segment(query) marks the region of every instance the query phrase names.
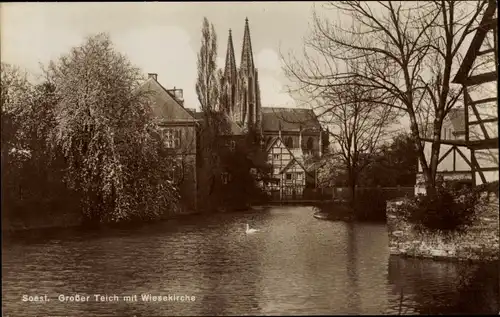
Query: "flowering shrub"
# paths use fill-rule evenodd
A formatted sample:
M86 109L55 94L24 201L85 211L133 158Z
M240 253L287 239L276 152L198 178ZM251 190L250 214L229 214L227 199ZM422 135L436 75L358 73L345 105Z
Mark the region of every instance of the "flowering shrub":
M479 195L482 189L478 187L472 189L465 187L458 188L454 186L444 186L437 188L436 194L432 195L418 195L411 199L405 201L399 207L397 211L404 219L415 226L417 230L440 231L444 233L461 232L471 225L475 219L475 207L478 203Z

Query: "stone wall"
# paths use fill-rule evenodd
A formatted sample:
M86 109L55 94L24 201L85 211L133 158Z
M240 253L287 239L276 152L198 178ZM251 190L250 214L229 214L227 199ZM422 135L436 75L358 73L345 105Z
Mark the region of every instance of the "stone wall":
M478 219L466 232L459 234L454 234L449 237L436 233L420 233L410 224L396 216L395 208L402 204L402 200L387 201L387 223L388 229L390 254L397 255L403 255L412 257L435 258L442 258L479 261L498 260L499 256L499 198L494 194L489 194L485 193L481 195L480 201L476 208Z

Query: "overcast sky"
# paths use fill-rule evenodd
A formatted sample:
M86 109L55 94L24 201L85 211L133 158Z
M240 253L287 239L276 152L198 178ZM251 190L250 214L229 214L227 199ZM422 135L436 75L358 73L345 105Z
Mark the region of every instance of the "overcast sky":
M201 26L204 15L214 24L218 37L219 66L223 66L227 44L228 30L232 28L237 63L240 63L245 16L249 19L255 63L259 71L262 100L264 106L292 106L293 101L284 90L287 82L281 69L280 50L284 53L302 50L302 37L306 35L314 4L310 2L245 2L223 3L172 3L134 2L130 3L1 3L1 61L20 66L33 73L39 72L39 63L45 63L69 51L71 47L81 44L86 36L100 32L108 32L117 49L128 56L131 61L145 72L158 73L158 79L166 88L184 88L186 107L199 107L195 91L196 71L196 55L200 48Z

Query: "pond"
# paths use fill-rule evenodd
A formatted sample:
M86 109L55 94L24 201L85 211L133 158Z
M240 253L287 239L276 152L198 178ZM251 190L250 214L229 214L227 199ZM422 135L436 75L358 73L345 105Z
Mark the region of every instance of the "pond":
M307 207L287 206L264 208L247 212L185 217L132 229L111 229L96 231L59 230L4 242L2 253L3 292L2 297L4 316L56 315L83 316L259 315L370 314L406 314L499 313L498 264L465 264L389 257L387 231L385 224L367 224L323 221L313 217L314 209ZM23 296L47 296L47 302L23 302ZM252 235L245 234L246 223L260 231ZM84 302L68 301L76 294L89 300ZM146 295L165 296L163 301L152 301ZM106 301L96 301L96 294L109 296ZM59 301L59 295L68 296L66 301ZM123 297L137 295L137 301L131 296L127 302Z

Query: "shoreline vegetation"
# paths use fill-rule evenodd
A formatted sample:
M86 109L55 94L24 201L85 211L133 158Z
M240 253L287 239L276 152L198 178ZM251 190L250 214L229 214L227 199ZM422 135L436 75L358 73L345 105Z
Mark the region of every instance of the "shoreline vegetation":
M1 71L2 175L2 233L46 228L131 226L174 218L187 213L211 213L246 205L262 197L262 192L250 170L256 169L265 174L266 165L260 149L258 136L248 131L234 151L228 151L224 141L233 135L227 135L228 123L215 111L216 105L202 107L204 119L198 131L197 153L199 158L192 170L199 175L197 190L187 191L177 172L186 168L178 158L184 154L173 151L162 126L152 111L152 92L141 90L145 78L141 70L132 65L126 56L116 51L108 35L101 33L87 38L83 43L43 67L45 81L39 85L30 82L25 72L15 66L2 63ZM234 179L227 185L220 176L224 170L231 172ZM204 201L198 206L188 207L193 200Z

